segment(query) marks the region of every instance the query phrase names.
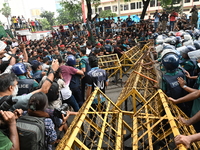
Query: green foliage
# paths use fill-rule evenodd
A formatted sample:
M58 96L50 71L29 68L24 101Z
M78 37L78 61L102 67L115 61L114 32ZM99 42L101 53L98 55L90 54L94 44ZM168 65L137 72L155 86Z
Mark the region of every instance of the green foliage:
M97 12L97 9L100 4L101 4L100 1L101 0L93 0L92 3L93 4L95 8L95 12Z
M46 18L42 19L40 19L40 21L44 30L48 30L52 29L52 26L51 26Z
M105 11L101 11L99 15L100 18L115 17L117 17L117 14L116 13L112 13L112 11L110 10L103 10Z
M81 21L82 12L81 3L79 2L78 1L75 5L74 1L63 1L60 3L62 7L63 8L56 11L59 13L59 16L57 17L58 23L63 24L65 24L71 22L77 21L77 22Z
M54 12L46 11L45 11L39 15L41 16L39 17L45 18L46 18L46 19L51 27L54 25L55 25L55 21L56 19L54 17Z
M11 8L6 4L8 3L3 3L3 8L0 9L0 11L2 14L3 15L7 18L9 17L11 13Z
M182 7L182 3L180 2L183 0L161 0L161 5L163 8L164 9L169 13L171 13L173 9L174 10L177 12L181 12L181 9L180 8Z

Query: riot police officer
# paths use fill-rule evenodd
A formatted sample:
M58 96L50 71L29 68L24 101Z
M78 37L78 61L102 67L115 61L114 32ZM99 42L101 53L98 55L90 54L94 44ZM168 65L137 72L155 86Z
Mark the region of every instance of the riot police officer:
M19 63L15 64L12 68L13 72L17 75L19 79L18 82L18 86L19 92L18 90L18 95L21 95L30 93L38 87L40 85L33 79L27 78L26 76L27 70L24 64L22 63Z
M162 56L162 63L166 72L163 76L162 79L162 89L166 94L169 97L173 97L171 98L177 99L186 95L187 94L183 88L179 85L177 78L181 78L180 77L184 79L186 78L184 72L179 68L179 64L180 56L176 53L169 52ZM188 106L184 103L180 103L182 104L178 104L178 107L189 116L191 108L187 108L190 106L188 104Z

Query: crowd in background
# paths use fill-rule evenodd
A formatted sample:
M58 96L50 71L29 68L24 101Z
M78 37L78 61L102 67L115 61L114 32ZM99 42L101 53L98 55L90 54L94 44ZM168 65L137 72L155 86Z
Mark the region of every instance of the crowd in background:
M30 19L26 20L22 14L21 18L19 15L18 17L14 16L11 17L11 24L10 29L16 29L14 30L25 29L29 29L30 32L41 31L43 30L42 25L42 24L39 19L31 20ZM4 23L3 27L4 25L4 29L8 29L8 25L7 28Z

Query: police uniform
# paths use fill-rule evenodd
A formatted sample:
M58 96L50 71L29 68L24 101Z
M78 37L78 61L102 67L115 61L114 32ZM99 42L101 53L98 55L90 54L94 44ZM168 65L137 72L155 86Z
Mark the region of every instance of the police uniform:
M42 77L42 71L41 70L37 70L37 71L33 73L32 77L39 83L41 81Z
M182 97L186 95L188 93L182 88L181 88L179 84L177 79L178 77L182 77L184 79L186 78L182 70L178 69L176 71L172 72L166 72L163 76L162 86L162 90L165 91L165 92L168 97L173 97L171 98L177 99ZM187 102L185 103L181 103L176 105L185 113L185 114L189 116L191 111L192 103L193 102Z
M106 71L102 69L100 69L97 67L93 68L92 67L91 71L88 72L86 77L87 81L86 79L86 85L88 86L92 86L92 91L94 91L95 87L99 87L100 90L104 93L105 93L106 81L107 83L108 79ZM98 104L97 98L95 98L92 104ZM101 100L101 103L105 101L105 100L103 97Z
M196 63L190 60L191 59L186 59L182 58L180 62L181 67L182 67L187 71L188 71L191 76L195 75L194 74L195 69L196 67ZM196 81L192 79L188 79L188 77L186 80L189 87L193 87L195 82Z
M35 88L39 86L39 84L33 79L28 79L26 76L22 75L17 77L19 78L18 82L18 89L19 87L18 95L28 94L29 93L33 91L34 89Z
M92 67L91 71L88 72L86 77L87 81L86 85L88 86L92 86L92 92L94 91L95 87L99 87L100 90L104 93L105 93L106 81L107 83L108 79L106 71L102 69L100 69L97 67L93 68ZM106 108L105 105L105 100L106 100L101 94L99 95L98 95L100 98L101 99L100 104L102 105L99 105L98 101L97 94L93 101L91 106L95 109L97 109L97 106L101 108L98 108L102 110L102 111ZM90 137L93 138L95 134L94 131L95 130L92 126L90 132ZM91 114L89 115L90 119L92 119L95 123L96 121L96 115ZM104 118L104 115L101 116Z
M80 61L79 64L79 69L82 70L80 69L85 68L86 72L85 73L86 76L86 74L89 70L87 69L90 69L86 66L90 66L89 65L89 61L87 56L82 56ZM84 76L81 81L81 85L82 97L83 101L85 98L85 86L86 80ZM87 62L88 64L86 64Z

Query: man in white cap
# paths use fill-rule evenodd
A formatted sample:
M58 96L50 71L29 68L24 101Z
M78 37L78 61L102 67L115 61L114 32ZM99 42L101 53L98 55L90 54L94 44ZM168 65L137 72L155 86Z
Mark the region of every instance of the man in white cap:
M7 45L2 41L0 41L0 75L4 74L5 73L10 73L13 65L16 63L15 54L16 56L16 50L17 50L16 48L10 49L11 53L11 54L8 55L11 56L11 58L8 66L4 67L5 65L3 62L3 60L7 59L6 58L4 54L6 53L5 49Z

